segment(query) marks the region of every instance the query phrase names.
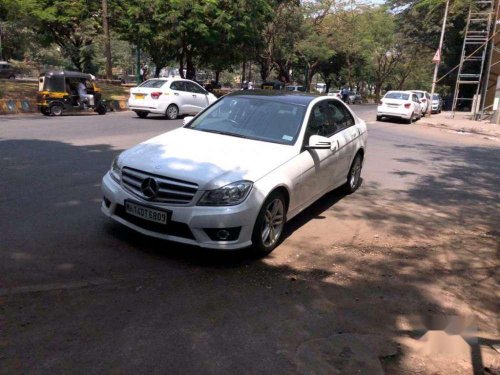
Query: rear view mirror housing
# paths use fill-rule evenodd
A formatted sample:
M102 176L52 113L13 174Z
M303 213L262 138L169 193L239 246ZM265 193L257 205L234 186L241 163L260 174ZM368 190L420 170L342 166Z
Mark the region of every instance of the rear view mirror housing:
M331 149L331 142L329 138L317 135L312 135L309 139L309 144L303 147L307 150L318 149Z

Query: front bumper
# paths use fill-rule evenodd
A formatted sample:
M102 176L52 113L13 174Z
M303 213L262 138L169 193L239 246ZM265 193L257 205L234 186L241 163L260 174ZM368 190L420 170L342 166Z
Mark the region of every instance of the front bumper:
M254 224L262 203L258 201L257 195L253 190L244 202L235 206L210 207L194 205L198 198L197 194L190 206L178 206L155 203L144 200L131 193L110 177L109 173L104 176L102 183L102 190L104 198L101 208L102 212L111 219L147 236L213 249L232 250L251 246L251 239ZM157 209L171 212L168 225L161 229L156 225L151 225L141 219L137 220L124 214L124 203L125 199ZM241 228L237 239L229 241L213 241L205 229L215 229Z

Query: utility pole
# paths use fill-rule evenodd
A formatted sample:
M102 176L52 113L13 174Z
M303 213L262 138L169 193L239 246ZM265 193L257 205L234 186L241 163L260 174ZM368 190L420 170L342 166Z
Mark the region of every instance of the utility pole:
M112 66L111 45L109 27L109 20L107 0L102 0L102 9L103 25L105 40L105 45L106 67L106 79L112 79Z
M446 25L449 5L449 0L447 0L446 3L445 7L445 11L442 26L441 33L439 45L437 52L439 59L435 62L435 66L432 84L431 90L430 107L431 107L429 113L428 111L429 116L430 116L432 112L432 108L433 96L434 95L437 78L439 66L442 58L442 50L443 44Z

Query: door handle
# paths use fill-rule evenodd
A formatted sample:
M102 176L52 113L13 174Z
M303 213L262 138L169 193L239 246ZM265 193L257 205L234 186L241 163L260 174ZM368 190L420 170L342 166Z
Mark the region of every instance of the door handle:
M178 96L179 94L178 93L174 93L174 95Z
M197 97L195 94L191 95L195 98Z

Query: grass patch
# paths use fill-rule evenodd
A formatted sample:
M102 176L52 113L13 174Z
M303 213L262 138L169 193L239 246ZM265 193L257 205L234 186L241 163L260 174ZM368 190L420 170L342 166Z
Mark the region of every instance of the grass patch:
M12 99L16 100L21 99L36 99L36 95L38 90L38 81L30 82L21 82L17 80L2 80L0 82L0 99ZM104 99L109 100L124 100L128 99L130 87L127 87L119 85L114 85L102 83L98 83L97 86L101 89Z

